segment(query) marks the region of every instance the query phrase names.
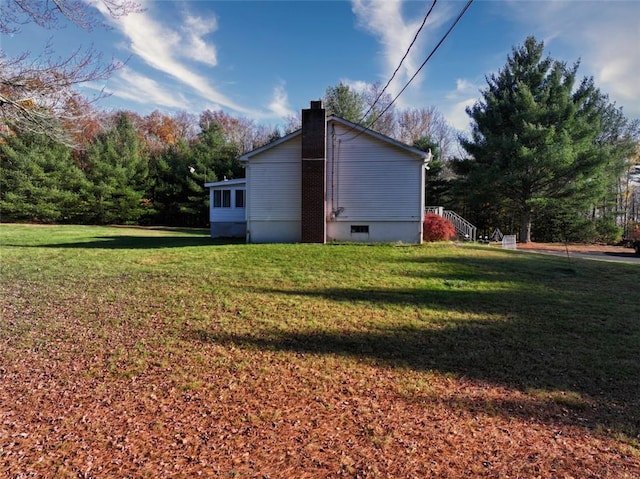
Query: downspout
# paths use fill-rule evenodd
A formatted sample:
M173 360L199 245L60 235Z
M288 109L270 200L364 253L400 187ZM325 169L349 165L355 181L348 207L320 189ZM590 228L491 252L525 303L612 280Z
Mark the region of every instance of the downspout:
M340 205L340 166L337 164L340 159L340 147L342 144L342 139L338 138L338 145L336 149L336 125L331 125L331 215L330 217L332 222L345 210Z
M336 212L336 216L343 212L344 208L340 207L339 204L340 204L339 191L340 186L339 181L339 172L340 170L338 166L337 168L338 174L336 184L337 191L336 194L336 199L337 205ZM342 139L338 139L338 145L336 157L336 162L339 161L340 157L340 146L341 148Z
M332 142L332 147L331 158L332 162L331 173L331 204L332 208L329 220L334 221L345 209L339 206L339 167L337 163L340 157L340 148L342 139L337 139L337 149L336 146L336 139L335 126L333 123L331 132Z
M332 156L331 179L331 201L332 211L330 217L332 222L335 218L335 211L336 207L335 198L335 162L336 156L335 151L336 147L336 143L335 124L332 124L331 132L332 146Z

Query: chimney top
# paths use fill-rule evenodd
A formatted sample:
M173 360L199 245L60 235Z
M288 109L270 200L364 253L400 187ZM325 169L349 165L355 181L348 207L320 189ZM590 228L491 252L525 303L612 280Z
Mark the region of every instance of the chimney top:
M322 109L322 101L320 100L316 100L318 101L310 101L310 109Z

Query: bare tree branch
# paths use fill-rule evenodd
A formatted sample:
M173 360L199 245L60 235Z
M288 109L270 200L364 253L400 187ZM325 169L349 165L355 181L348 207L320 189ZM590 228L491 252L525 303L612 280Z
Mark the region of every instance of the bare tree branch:
M439 145L441 157L445 159L451 157L451 150L455 140L455 134L452 128L447 122L445 117L434 107L409 109L400 112L398 116L398 139L407 144L411 144L423 137L428 137Z
M78 94L73 90L77 85L107 78L122 65L113 61L105 64L101 55L92 48L84 49L79 48L66 58L54 59L51 45L47 43L42 54L33 58L29 51L12 58L0 49L0 122L3 127L0 134L10 131L28 131L43 134L68 144L73 141L62 129L62 125L73 113L66 108L71 98ZM33 23L45 29L58 28L60 20L65 18L81 28L89 30L102 25L100 13L93 7L81 0L7 0L0 3L0 33L18 33L22 24ZM140 10L138 5L130 0L101 0L113 18ZM98 94L92 101L99 99L104 94Z
M60 20L65 18L81 28L87 30L105 26L98 11L92 6L81 0L6 0L0 3L0 33L18 33L21 25L34 23L43 28L54 29L60 26ZM141 10L139 4L131 0L100 0L112 17L117 18Z

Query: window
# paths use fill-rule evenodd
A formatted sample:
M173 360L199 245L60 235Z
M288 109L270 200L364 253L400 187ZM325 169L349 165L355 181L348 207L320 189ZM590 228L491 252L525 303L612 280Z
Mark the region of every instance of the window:
M222 190L222 207L225 208L230 208L231 206L231 190Z
M238 208L244 208L245 206L245 190L239 189L235 191L235 207Z
M231 208L231 190L214 190L213 195L213 208Z
M357 233L364 233L368 234L369 232L369 226L367 225L351 225L351 232L352 234Z

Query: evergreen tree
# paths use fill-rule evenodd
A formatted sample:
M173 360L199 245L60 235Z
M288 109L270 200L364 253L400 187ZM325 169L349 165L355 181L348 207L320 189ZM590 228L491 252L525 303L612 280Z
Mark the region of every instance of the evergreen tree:
M462 140L462 145L471 156L466 182L468 187L490 192L497 202L504 197L519 216L521 242L530 242L533 216L536 210L553 207L559 203L568 204L577 209L584 208L601 194L607 177L607 167L611 166L613 160L608 142L597 142L604 131L606 113L612 108L590 79L585 79L576 87L577 63L570 68L564 63L543 57L543 43L529 36L522 47L514 49L505 66L499 73L488 78L488 88L483 91L483 99L467 110L473 121L471 139Z
M131 121L126 113L120 111L114 119L114 125L107 131L97 137L87 150L86 158L88 178L92 184L91 212L89 214L88 221L100 224L115 223L135 223L144 213L147 202L145 196L148 174L148 163L142 151L138 137Z
M445 163L442 159L438 145L427 136L421 138L414 142L414 147L426 152L431 151L432 158L428 165L428 169L425 180L425 206L442 206L449 203L448 198L448 194L450 185L448 179L446 178L448 169Z
M209 199L204 183L244 177L244 171L237 159L238 155L238 148L236 144L226 140L222 127L216 122L208 122L203 128L201 132L191 146L188 158L188 170L189 174L185 176L183 191L186 200L181 207L182 213L189 216L194 225L206 226L208 222Z
M186 141L180 140L177 144L152 157L150 161L150 191L149 195L152 202L152 215L149 219L152 223L174 226L199 226L193 217L193 208L190 206L188 184L192 175L190 168L190 146ZM200 202L204 200L205 193L203 190Z
M83 215L85 210L89 185L82 171L75 165L69 148L52 140L48 136L24 133L19 136L6 135L0 143L0 212L2 221L21 221L50 223L55 222L77 222Z

